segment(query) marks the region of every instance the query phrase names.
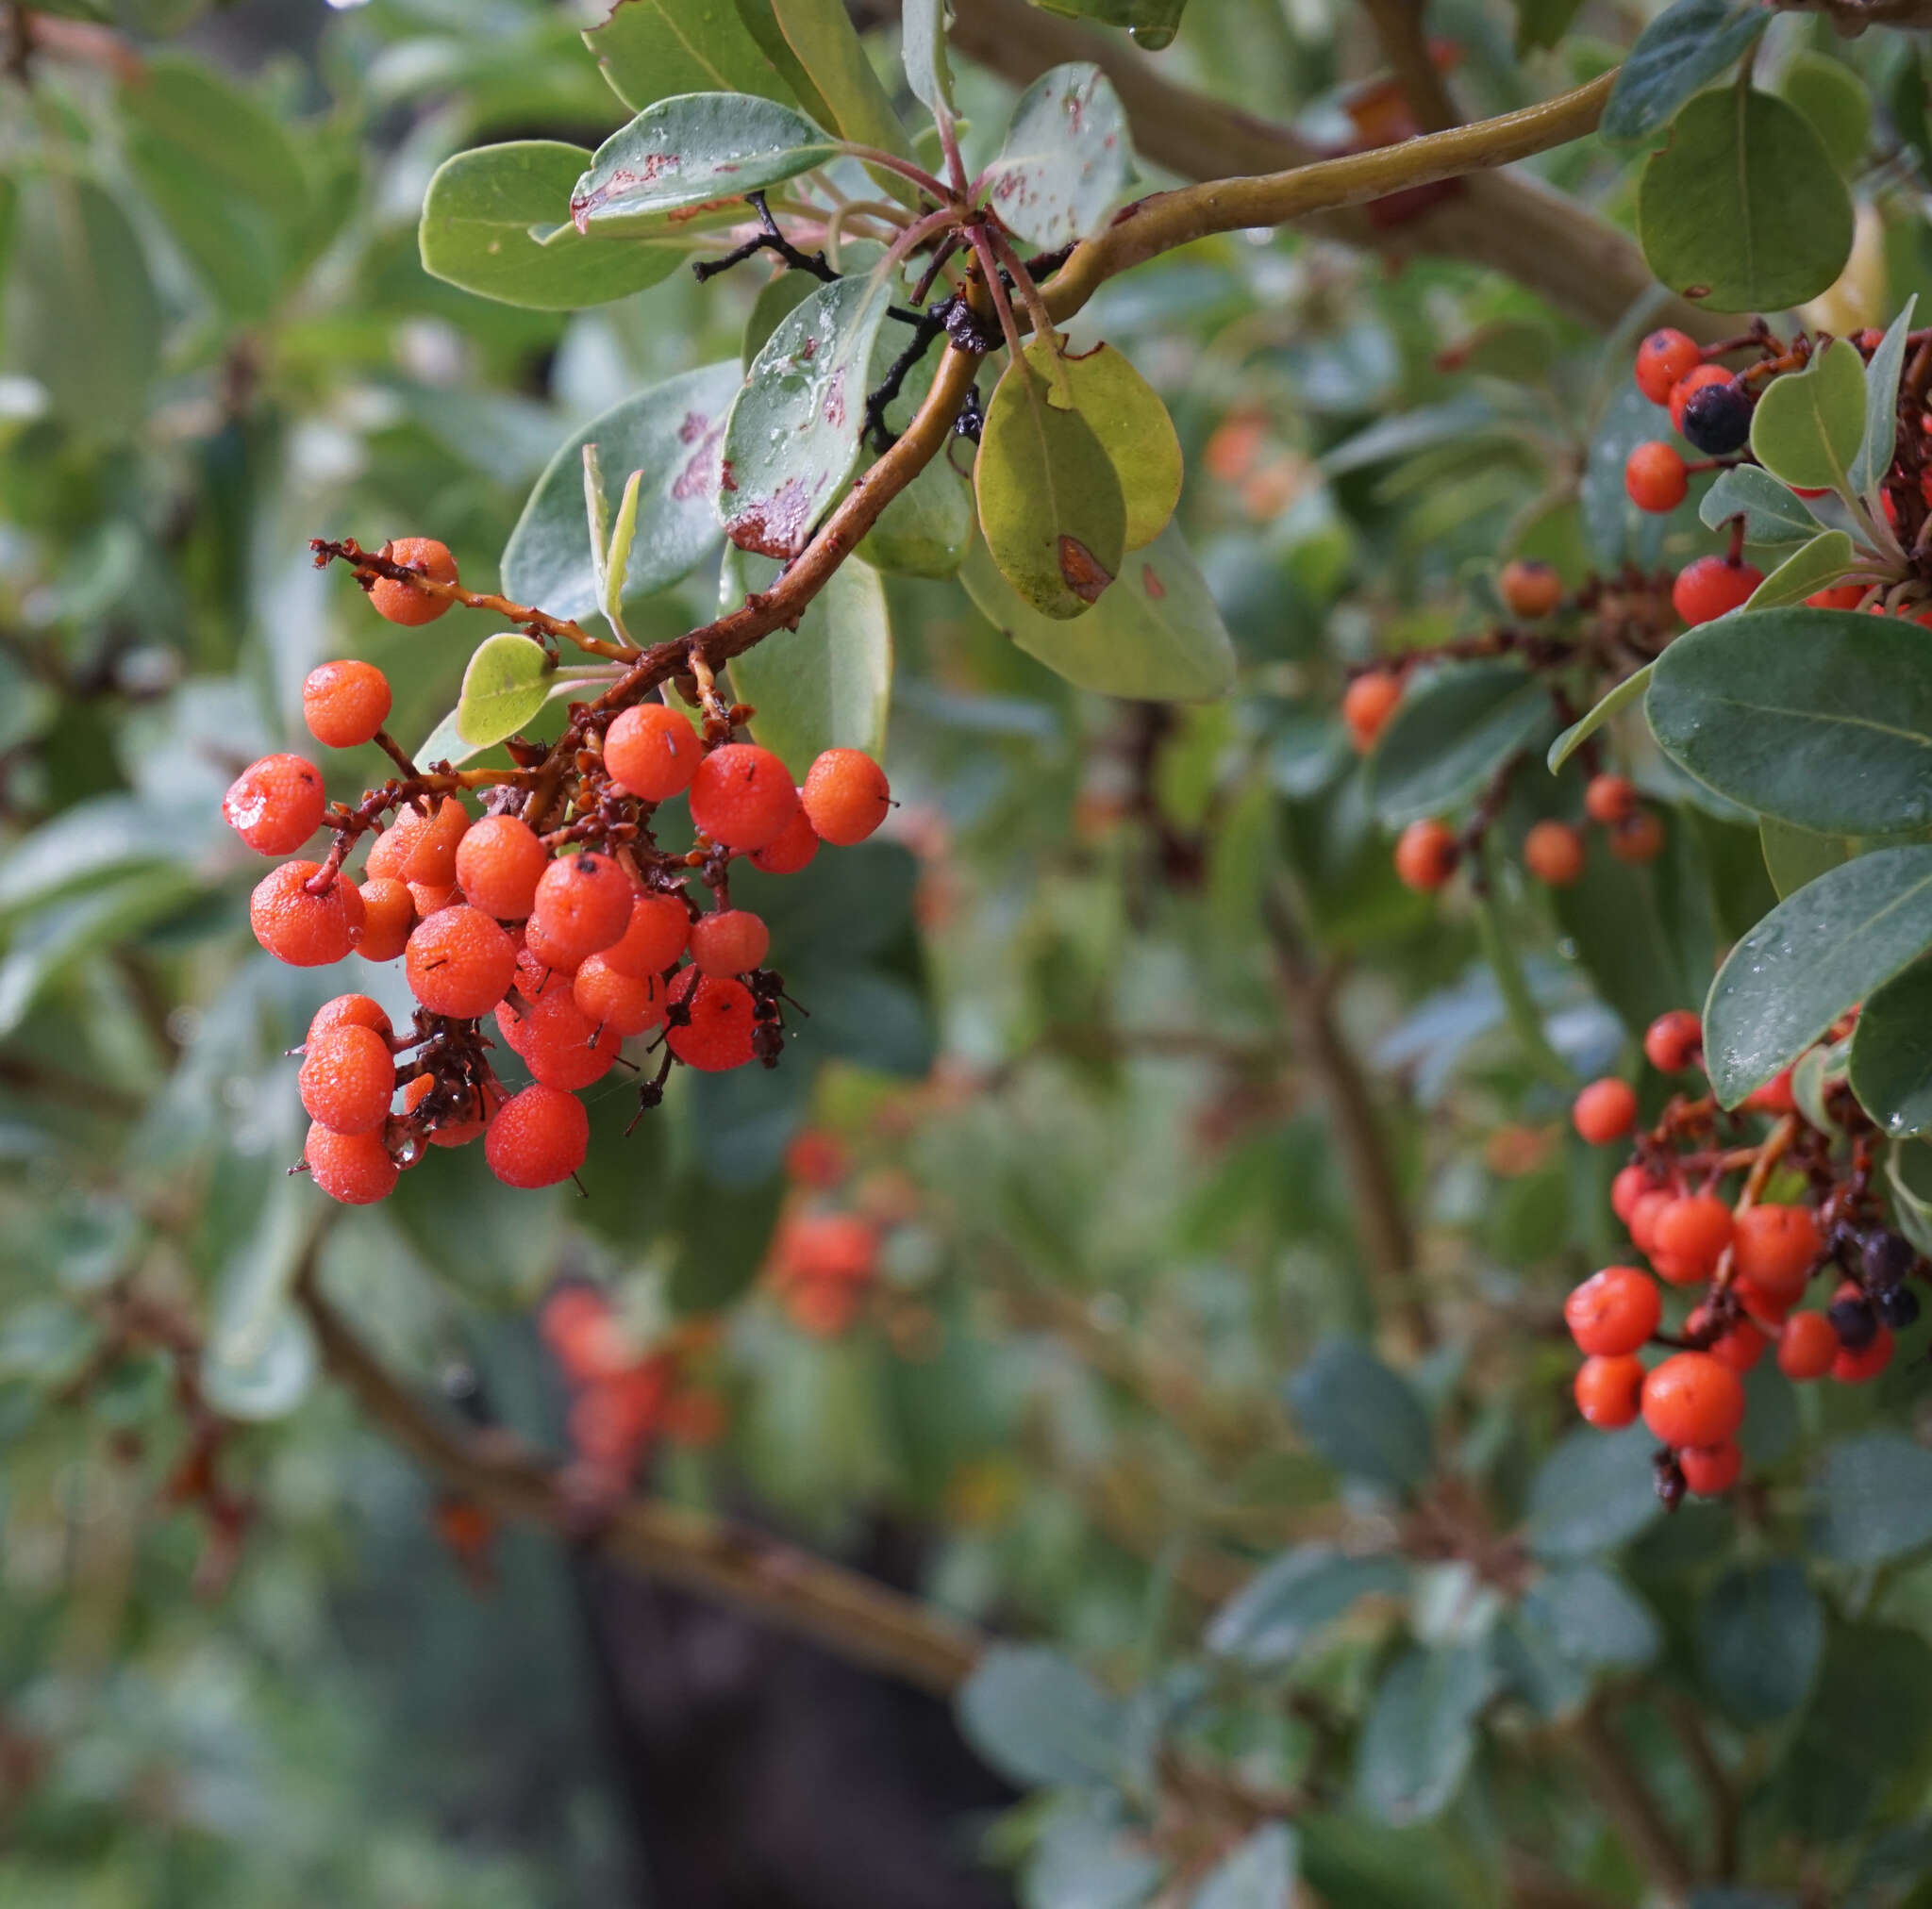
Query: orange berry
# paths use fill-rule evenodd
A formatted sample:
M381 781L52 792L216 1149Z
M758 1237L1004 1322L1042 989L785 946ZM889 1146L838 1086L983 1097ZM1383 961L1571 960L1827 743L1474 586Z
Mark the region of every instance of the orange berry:
M1833 1361L1831 1375L1835 1382L1844 1384L1862 1384L1877 1377L1890 1366L1895 1348L1892 1331L1881 1324L1871 1342L1857 1351L1840 1345Z
M820 839L836 846L853 846L870 838L886 819L891 807L890 788L882 767L868 755L857 749L836 748L822 752L810 766L797 798ZM778 837L776 832L756 847L767 846ZM790 823L789 810L783 821Z
M309 1023L307 1038L311 1040L332 1028L348 1025L371 1028L387 1039L393 1034L390 1018L380 1004L366 996L352 993L336 997L318 1010Z
M701 1388L692 1388L675 1394L666 1404L662 1419L664 1434L675 1443L693 1449L703 1449L717 1443L726 1429L728 1419L725 1403L716 1392Z
M1656 1245L1656 1227L1658 1217L1679 1196L1670 1188L1656 1188L1639 1195L1633 1204L1631 1213L1626 1224L1633 1241L1645 1255L1654 1252Z
M1643 1045L1644 1054L1650 1064L1659 1071L1669 1073L1686 1071L1701 1049L1703 1037L1700 1016L1690 1010L1673 1010L1656 1019L1646 1031Z
M1638 1201L1646 1194L1657 1190L1656 1184L1645 1168L1633 1165L1621 1170L1613 1179L1610 1193L1611 1210L1628 1227Z
M491 1011L509 988L516 973L516 949L502 928L481 911L461 903L440 909L424 920L410 935L406 953L406 975L413 995L432 1013L458 1019L475 1019Z
M1634 1353L1647 1342L1658 1324L1662 1305L1655 1282L1640 1269L1615 1265L1599 1271L1574 1289L1564 1303L1564 1319L1579 1350L1592 1356L1617 1356Z
M1764 1335L1749 1319L1735 1321L1706 1347L1709 1354L1737 1372L1746 1373L1759 1362L1768 1343ZM1688 1317L1685 1325L1687 1335L1701 1336L1710 1324L1711 1315L1706 1306L1697 1306Z
M811 862L821 845L820 839L803 807L796 811L776 838L753 854L750 858L754 866L765 872L781 875L799 872Z
M536 970L567 977L575 973L583 958L571 949L558 946L548 938L534 917L522 928L525 947L530 962Z
M1670 512L1682 503L1688 493L1688 476L1682 456L1673 446L1659 440L1638 444L1629 454L1624 468L1625 491L1634 505L1647 513L1659 514Z
M327 747L354 748L372 740L388 718L392 702L391 687L383 672L372 664L352 660L325 663L309 673L304 684L302 694L305 718L313 736Z
M667 998L665 988L658 973L631 976L612 968L607 954L587 956L574 978L572 997L576 1007L592 1028L612 1030L619 1038L632 1038L662 1022Z
M237 778L225 794L222 805L224 819L252 849L266 855L287 855L301 847L323 823L326 797L321 772L304 758L289 754L276 754L257 760Z
M1659 1441L1675 1449L1718 1446L1733 1437L1742 1421L1746 1401L1739 1374L1707 1353L1685 1352L1674 1354L1649 1372L1642 1384L1641 1410L1645 1425Z
M787 1220L774 1243L774 1267L780 1277L812 1281L865 1282L876 1275L880 1239L876 1227L860 1216L848 1213L805 1213Z
M521 818L489 814L463 832L456 852L453 873L468 903L497 921L520 921L531 914L539 882L553 859L534 831Z
M456 880L456 854L469 824L469 815L456 796L444 797L428 817L405 809L371 847L365 867L367 874L400 879L413 885L447 886Z
M1812 1381L1830 1372L1841 1350L1836 1333L1823 1312L1806 1312L1791 1315L1785 1322L1778 1345L1777 1364L1786 1376L1795 1381Z
M1823 1253L1823 1240L1814 1212L1806 1206L1767 1204L1754 1206L1736 1217L1734 1224L1734 1263L1738 1275L1767 1294L1797 1296Z
M359 889L365 911L363 932L356 950L363 958L375 962L390 961L403 954L417 918L415 902L408 886L391 879L378 877L362 883Z
M602 959L616 972L630 975L661 974L682 954L688 943L691 921L683 895L658 892L642 895L633 902L629 921L620 939L601 952Z
M285 963L301 968L327 965L344 958L359 941L364 917L363 905L355 885L340 873L324 894L309 894L306 884L322 872L322 865L303 859L282 863L257 886L250 900L250 924L260 945Z
M1427 892L1441 888L1450 878L1459 858L1459 848L1454 832L1441 820L1427 819L1411 822L1399 837L1394 853L1394 865L1399 881L1415 891Z
M450 608L452 599L425 592L408 583L386 577L375 580L368 593L372 605L384 619L405 626L420 626L437 620ZM458 567L447 547L436 540L408 537L386 543L381 555L397 564L416 572L433 582L453 586L458 582Z
M1524 866L1534 878L1555 888L1573 885L1583 872L1586 857L1585 844L1578 831L1561 821L1546 820L1535 823L1525 834L1523 851Z
M1828 587L1805 599L1807 606L1852 610L1857 609L1863 598L1868 586L1858 583L1849 583Z
M839 1336L850 1326L858 1312L862 1296L860 1288L829 1281L801 1283L786 1293L786 1309L795 1327L814 1337L830 1338Z
M1712 385L1733 383L1731 374L1721 366L1699 364L1685 374L1670 390L1666 398L1674 428L1682 431L1685 412L1690 399L1699 390Z
M630 921L637 896L635 883L618 863L603 854L582 850L553 861L538 883L530 923L548 946L569 957L574 967L586 956L608 949L622 938Z
M657 804L679 795L689 787L704 755L703 743L688 718L661 702L644 704L622 711L606 733L603 750L606 770L624 790L642 801Z
M1553 565L1537 559L1514 558L1503 567L1498 581L1500 593L1507 608L1514 615L1527 620L1539 620L1556 610L1562 598L1562 583Z
M1642 1363L1633 1355L1587 1357L1576 1373L1573 1388L1574 1400L1584 1419L1597 1429L1615 1430L1631 1424L1638 1417L1645 1376Z
M539 1082L569 1092L591 1086L609 1071L619 1055L623 1036L617 1026L594 1021L576 1004L574 981L558 975L521 1014L507 1002L498 1007L496 1017L500 1031Z
M1609 846L1613 857L1629 865L1645 865L1655 860L1664 847L1665 830L1661 820L1654 811L1642 810L1609 829Z
M691 962L706 975L740 975L760 967L769 950L770 934L762 919L749 910L726 909L705 914L690 926L689 946Z
M1654 1228L1655 1252L1689 1268L1690 1276L1677 1284L1708 1277L1733 1236L1733 1215L1724 1202L1713 1195L1702 1194L1676 1198L1657 1215Z
M575 1094L538 1082L507 1101L491 1121L485 1138L485 1156L491 1170L500 1182L516 1188L536 1189L570 1178L582 1165L589 1148L589 1117Z
M1635 784L1626 777L1611 773L1599 773L1591 778L1586 788L1584 799L1585 811L1592 822L1612 826L1625 822L1637 812L1641 798Z
M773 753L752 744L724 744L707 755L691 783L690 805L692 823L703 835L729 849L752 852L774 842L799 807L799 796L782 761Z
M331 1198L345 1204L361 1205L377 1203L392 1192L400 1173L378 1135L374 1133L340 1134L319 1123L310 1126L303 1153L314 1183Z
M1669 400L1673 387L1702 363L1702 352L1696 341L1681 331L1668 326L1650 333L1641 343L1636 353L1635 378L1640 389L1653 403L1662 405Z
M1731 1287L1744 1312L1760 1326L1774 1330L1781 1328L1800 1293L1770 1293L1748 1279L1735 1278Z
M1357 675L1349 683L1341 701L1341 715L1356 752L1365 755L1372 749L1403 697L1403 685L1399 675L1376 669Z
M681 1061L706 1072L728 1071L747 1064L754 1056L755 1000L741 981L726 977L702 976L696 968L686 968L671 983L671 1001L685 1005L688 1018L682 1025L673 1021L667 1027L666 1040L671 1052Z
M394 1062L387 1040L372 1028L343 1024L309 1039L297 1078L302 1104L312 1120L339 1134L377 1133L388 1120L395 1085Z
M1735 1485L1742 1467L1742 1453L1734 1440L1711 1447L1685 1449L1678 1453L1678 1464L1688 1488L1694 1495L1707 1498L1722 1496Z
M1791 1083L1791 1068L1786 1068L1762 1086L1753 1090L1741 1104L1745 1110L1781 1116L1796 1110Z
M1687 624L1695 625L1723 616L1742 606L1764 580L1757 567L1715 555L1709 555L1694 559L1678 573L1672 589L1673 608Z
M1589 1144L1604 1146L1631 1133L1637 1115L1637 1098L1633 1088L1624 1081L1613 1076L1601 1079L1585 1087L1575 1097L1571 1114L1576 1133Z

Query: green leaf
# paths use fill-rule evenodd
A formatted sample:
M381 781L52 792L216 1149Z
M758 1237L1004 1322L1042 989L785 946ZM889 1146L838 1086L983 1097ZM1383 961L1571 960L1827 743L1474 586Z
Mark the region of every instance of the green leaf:
M1914 292L1890 326L1866 369L1866 418L1860 446L1850 472L1850 489L1861 495L1874 491L1883 483L1895 451L1898 391L1917 296Z
M628 472L643 470L637 535L625 572L624 602L635 603L662 589L692 570L719 540L713 503L725 417L742 378L736 361L726 360L653 385L591 421L558 449L532 491L502 555L502 589L518 602L539 605L558 617L580 618L599 609L600 596L585 516L581 455L586 444L597 444L608 506L615 511Z
M1640 1668L1655 1660L1662 1639L1657 1620L1643 1600L1609 1569L1597 1563L1582 1562L1561 1568L1541 1580L1524 1602L1524 1618L1546 1631L1562 1655L1573 1662L1595 1668Z
M181 55L164 54L146 59L142 79L121 88L118 97L123 119L192 155L207 174L225 189L275 214L284 224L294 224L304 218L311 191L301 159L280 119L242 89L223 78L206 63Z
M1570 31L1582 8L1582 0L1517 0L1515 51L1519 58L1531 52L1555 48Z
M1049 390L1049 402L1065 409L1068 399L1107 452L1120 484L1126 511L1125 546L1130 552L1151 542L1169 524L1181 494L1184 463L1178 438L1163 402L1124 357L1104 342L1084 355L1059 356L1056 344L1039 340L1027 347L1026 357ZM1055 377L1057 357L1061 377Z
M1121 576L1089 613L1073 622L1043 614L1024 602L1002 577L983 541L974 541L959 572L960 581L982 614L1024 650L1071 682L1098 693L1145 700L1205 701L1225 694L1235 679L1234 647L1203 575L1176 526L1171 525L1153 544L1126 560Z
M815 282L807 273L785 270L767 282L758 291L745 324L741 348L741 360L747 368L768 341L781 321L815 291Z
M638 241L623 245L594 243L567 227L550 243L540 243L533 231L555 226L567 217L572 191L591 156L578 147L546 141L526 141L471 149L444 161L430 180L418 232L424 268L432 275L479 295L528 309L573 310L628 295L664 278L690 254L680 243Z
M1298 1864L1298 1843L1295 1830L1286 1823L1272 1822L1254 1832L1216 1865L1192 1898L1191 1909L1293 1909Z
M752 94L791 105L792 93L746 25L732 0L617 0L606 22L582 33L611 89L633 113L680 93L709 92Z
M1647 161L1640 185L1638 213L1642 249L1653 271L1669 288L1714 311L1780 310L1813 297L1836 282L1850 253L1854 223L1849 194L1805 119L1782 101L1765 93L1727 88L1700 94L1687 105L1673 124L1669 143Z
M1873 837L1902 834L1932 825L1932 651L1918 624L1859 613L1799 607L1725 617L1691 630L1670 645L1656 663L1645 705L1658 744L1698 781L1756 811L1819 834Z
M1171 44L1177 32L1187 0L1052 0L1048 10L1129 30L1137 43L1145 51L1156 52Z
M1932 1253L1932 1146L1919 1139L1898 1142L1888 1149L1885 1170L1897 1226L1923 1253ZM1806 1070L1809 1056L1793 1071L1794 1098L1799 1078ZM1840 1050L1847 1044L1835 1044Z
M1046 251L1075 243L1097 231L1129 182L1132 157L1125 114L1111 84L1097 66L1071 63L1052 68L1032 84L1015 107L1004 147L987 171L989 200L1008 226L1020 238Z
M727 420L716 506L727 537L741 549L788 560L805 549L814 523L834 502L858 459L865 420L866 376L892 292L892 274L876 270L819 288L780 322L755 359Z
M1760 840L1765 865L1780 901L1822 874L1850 859L1853 845L1843 837L1822 836L1769 817L1762 819L1759 825Z
M777 631L731 661L730 678L735 697L756 708L750 724L755 740L780 756L799 782L821 751L835 747L860 749L878 759L884 753L893 663L892 637L886 593L878 573L855 556L844 562L807 609L796 629ZM748 588L765 588L778 573L776 565L734 553L728 556L723 595L735 606Z
M1582 743L1624 708L1642 695L1646 689L1654 664L1647 664L1625 678L1601 698L1591 709L1559 735L1552 744L1547 755L1547 766L1553 774L1558 772Z
M1893 1138L1932 1133L1932 963L1920 959L1867 998L1852 1038L1849 1075L1854 1093L1864 1109Z
M1413 1487L1426 1476L1434 1464L1433 1436L1424 1405L1408 1383L1356 1340L1337 1338L1325 1342L1286 1385L1286 1399L1305 1436L1328 1463L1343 1473L1400 1493Z
M449 710L413 752L414 758L425 770L444 762L456 768L483 753L491 744L468 742L458 731L460 705ZM589 666L566 666L552 672L547 681L543 706L560 700L590 700L612 684L622 672L621 665L607 664Z
M1775 1722L1800 1709L1809 1694L1824 1642L1824 1615L1798 1563L1774 1560L1729 1570L1707 1590L1698 1614L1698 1636L1704 1677L1732 1719L1747 1729Z
M1707 987L1716 950L1710 941L1687 946L1676 901L1687 888L1694 896L1708 897L1703 871L1683 872L1685 826L1672 826L1663 858L1649 867L1633 867L1607 855L1590 855L1581 879L1552 894L1557 921L1601 997L1638 1037L1658 1014L1694 1003Z
M258 322L271 312L282 284L287 257L275 221L257 204L222 185L191 153L138 127L127 128L125 154L130 173L174 240L225 311L245 322Z
M1849 534L1837 529L1824 531L1789 556L1761 582L1743 607L1757 611L1803 604L1809 596L1836 582L1854 567L1855 550Z
M838 142L791 107L752 94L702 92L661 100L646 108L601 145L567 197L567 210L579 234L610 237L660 234L671 226L670 214L723 206L824 164L838 155Z
M285 1416L302 1402L320 1366L306 1317L294 1308L291 1296L294 1277L321 1219L318 1198L298 1179L274 1182L252 1232L228 1255L217 1279L209 1329L200 1361L199 1379L212 1407L225 1417L261 1422Z
M1866 432L1867 378L1860 354L1847 340L1833 340L1803 371L1773 380L1758 402L1752 420L1751 449L1767 471L1789 485L1805 489L1827 489L1845 494L1853 490L1851 473Z
M785 39L832 114L831 123L845 141L909 157L910 146L842 0L765 0ZM902 194L908 189L895 174L879 175Z
M986 1650L956 1699L960 1726L969 1742L990 1765L1022 1787L1109 1783L1120 1768L1124 1749L1124 1711L1062 1653L1043 1647L994 1644Z
M1257 1572L1220 1609L1204 1634L1208 1650L1257 1668L1291 1662L1307 1640L1326 1624L1345 1615L1363 1596L1402 1596L1409 1581L1405 1562L1394 1555L1352 1556L1323 1544L1305 1544L1286 1552Z
M500 632L485 639L474 653L465 671L456 722L458 737L475 748L485 748L516 733L541 710L547 700L551 664L543 646L519 633Z
M1071 619L1089 611L1120 573L1124 551L1125 506L1107 451L1079 414L1052 405L1048 389L1024 357L1005 369L987 407L974 473L978 516L987 549L1001 574L1033 608L1051 618Z
M1860 171L1871 139L1874 113L1864 81L1841 61L1821 53L1801 49L1790 57L1778 77L1778 93L1804 116L1840 173L1850 178Z
M902 18L902 58L909 86L914 95L938 121L950 120L955 109L953 88L945 39L946 0L905 0Z
M1899 1431L1877 1431L1839 1442L1830 1450L1817 1480L1812 1537L1821 1553L1840 1563L1868 1565L1905 1555L1932 1540L1932 1453Z
M1722 472L1700 502L1698 516L1707 526L1716 531L1738 515L1744 517L1746 541L1757 544L1774 545L1803 541L1815 537L1821 524L1801 500L1767 472L1749 464Z
M1846 1008L1868 997L1932 944L1932 846L1882 849L1828 872L1784 901L1736 946L1714 980L1704 1014L1707 1066L1721 1104L1734 1107L1817 1039Z
M1379 1685L1357 1744L1354 1789L1357 1802L1382 1821L1398 1826L1427 1820L1447 1807L1458 1790L1475 1751L1474 1721L1499 1682L1485 1642L1447 1648L1411 1650L1397 1661Z
M1655 1442L1641 1425L1611 1435L1582 1427L1568 1435L1541 1465L1530 1486L1525 1536L1534 1553L1546 1559L1578 1559L1611 1552L1646 1528L1660 1513L1650 1460Z
M1752 0L1677 0L1644 27L1623 62L1599 128L1604 139L1617 144L1654 141L1690 97L1724 73L1751 46L1769 22L1767 13Z
M608 545L599 566L599 608L615 629L622 626L622 601L638 527L638 516L643 472L634 469L627 479L608 538ZM586 446L586 485L598 482L594 505L600 515L605 507L605 494L597 478L593 447Z
M908 488L892 499L859 546L859 554L878 569L892 573L941 579L957 575L974 537L974 507L970 482L944 453L929 461ZM896 399L886 407L884 417L890 430L903 432L927 394L938 365L947 346L943 338L935 341L907 377ZM879 388L896 357L896 339L882 330L867 377L868 390Z
M1514 663L1499 661L1446 666L1408 690L1383 731L1369 765L1369 792L1378 819L1391 828L1450 811L1472 795L1552 722L1551 700L1545 685Z

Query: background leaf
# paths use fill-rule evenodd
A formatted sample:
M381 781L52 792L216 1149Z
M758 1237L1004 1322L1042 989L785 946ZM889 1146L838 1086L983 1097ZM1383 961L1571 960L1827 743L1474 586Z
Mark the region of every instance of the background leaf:
M1932 1132L1932 964L1922 960L1913 963L1865 1000L1850 1048L1850 1078L1855 1095L1867 1113L1894 1138Z
M1698 1635L1703 1674L1732 1718L1748 1729L1773 1723L1798 1711L1808 1695L1824 1645L1824 1616L1800 1565L1789 1560L1773 1560L1726 1571L1705 1594L1698 1614Z
M1256 1831L1219 1862L1192 1898L1192 1909L1292 1909L1299 1850L1294 1830L1286 1823L1270 1823Z
M1296 1545L1266 1565L1223 1605L1207 1629L1205 1640L1209 1651L1258 1668L1290 1663L1317 1630L1346 1614L1361 1598L1374 1594L1399 1597L1407 1585L1408 1570L1405 1561L1391 1555L1352 1556L1324 1544Z
M732 0L617 0L606 21L582 34L610 87L634 113L666 98L694 92L733 92L763 96L788 105L796 104L789 87L759 46Z
M960 1724L971 1744L997 1769L1022 1786L1108 1783L1121 1766L1123 1710L1061 1652L1037 1646L994 1645L987 1650L956 1699Z
M1474 1719L1494 1691L1497 1680L1486 1645L1464 1645L1434 1650L1411 1650L1395 1663L1379 1685L1357 1746L1354 1795L1362 1807L1383 1821L1399 1826L1429 1819L1447 1807L1459 1788L1474 1753Z
M1932 1453L1898 1431L1876 1431L1840 1441L1830 1450L1816 1483L1813 1536L1824 1555L1845 1564L1874 1564L1901 1556L1932 1540Z
M1333 1339L1324 1344L1286 1385L1288 1403L1307 1438L1336 1469L1397 1492L1418 1486L1434 1464L1433 1436L1424 1408L1408 1383L1353 1339Z
M1476 792L1511 756L1555 725L1548 690L1540 681L1510 662L1482 662L1444 667L1409 689L1379 738L1370 767L1370 788L1376 814L1388 827L1450 812Z
M1874 111L1862 79L1840 60L1809 49L1798 49L1787 62L1778 77L1777 92L1804 116L1840 174L1853 178L1860 168L1871 139Z

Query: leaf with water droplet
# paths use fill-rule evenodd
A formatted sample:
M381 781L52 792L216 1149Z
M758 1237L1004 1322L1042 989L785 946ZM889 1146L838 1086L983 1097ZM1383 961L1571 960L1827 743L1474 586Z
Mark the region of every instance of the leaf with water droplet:
M1125 188L1131 173L1132 156L1124 112L1110 82L1099 68L1083 62L1055 67L1036 80L1016 105L1005 145L986 173L989 201L1007 226L1020 238L1047 250L1075 243L1096 232Z

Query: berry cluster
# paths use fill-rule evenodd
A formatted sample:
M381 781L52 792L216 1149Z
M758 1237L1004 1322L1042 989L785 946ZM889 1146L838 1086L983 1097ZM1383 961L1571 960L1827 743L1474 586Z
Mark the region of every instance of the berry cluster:
M1910 1242L1890 1227L1872 1186L1876 1137L1846 1089L1836 1088L1831 1116L1847 1138L1812 1125L1795 1107L1789 1071L1752 1095L1737 1115L1723 1115L1710 1095L1674 1094L1654 1129L1639 1134L1636 1090L1615 1076L1586 1086L1572 1107L1575 1131L1592 1146L1634 1139L1632 1159L1614 1178L1610 1205L1650 1268L1616 1264L1600 1270L1569 1294L1563 1314L1584 1361L1574 1385L1576 1405L1591 1425L1615 1430L1641 1419L1662 1446L1657 1461L1659 1493L1673 1505L1685 1493L1717 1496L1735 1484L1743 1464L1736 1437L1746 1413L1742 1376L1774 1345L1777 1367L1791 1380L1859 1384L1879 1375L1893 1358L1894 1334L1917 1320L1921 1303L1908 1282L1929 1270ZM1684 1009L1662 1016L1646 1031L1644 1056L1659 1073L1677 1076L1701 1066L1702 1030L1697 1015ZM1830 1297L1817 1309L1799 1309L1815 1277L1831 1279ZM1673 1329L1664 1330L1667 1288L1691 1299ZM1641 1354L1653 1346L1666 1352L1648 1367Z
M759 916L729 904L729 866L738 858L774 875L804 870L823 843L856 845L880 826L891 805L886 775L866 754L842 748L822 753L798 788L776 755L733 736L752 712L708 698L703 730L667 703L571 710L581 738L563 788L547 788L541 770L419 772L382 731L391 700L383 672L362 662L322 666L304 685L304 713L317 740L335 748L378 742L404 770L352 807L327 804L320 771L295 755L270 755L245 769L224 798L225 818L260 854L291 856L325 823L335 834L325 861L286 860L254 889L250 921L262 947L295 967L401 957L418 1010L405 1038L372 1000L345 994L320 1011L304 1044L300 1090L312 1121L304 1164L327 1194L354 1204L383 1199L427 1145L458 1146L482 1137L491 1170L510 1187L539 1188L573 1176L587 1156L589 1118L577 1096L618 1064L624 1040L659 1030L660 1065L641 1098L655 1105L674 1061L709 1072L779 1060L784 1039L782 980L764 967L770 937ZM366 580L372 604L393 622L421 625L450 606L408 580L411 572L456 591L456 568L442 545L417 540L387 547L384 573ZM685 796L697 845L683 854L659 850L652 827L658 805ZM499 1080L482 1023L493 1015L496 1033L533 1078L519 1088ZM358 877L344 863L364 837L372 838ZM489 790L479 817L463 801L471 788ZM708 908L691 892L693 874L710 893Z

